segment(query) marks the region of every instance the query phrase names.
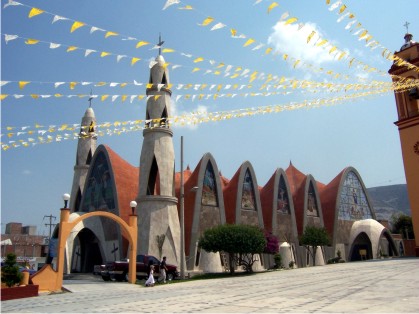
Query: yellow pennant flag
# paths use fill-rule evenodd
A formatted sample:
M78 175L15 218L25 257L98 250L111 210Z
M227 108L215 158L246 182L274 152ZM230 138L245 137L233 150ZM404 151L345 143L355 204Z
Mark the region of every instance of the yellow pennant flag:
M254 41L255 43L255 40L251 38L249 38L243 46L244 47L245 47L252 44Z
M126 84L128 83L121 83L120 86L122 88L128 85Z
M214 19L212 17L208 17L201 23L203 24L198 24L202 26L206 26L208 25L212 22L213 22Z
M67 52L70 52L78 49L78 47L74 46L70 46L69 48L68 46Z
M110 95L102 95L101 97L101 101L105 101L109 96Z
M105 82L99 82L94 86L104 86L108 84Z
M101 52L101 55L99 56L103 57L107 56L111 54L110 52Z
M346 52L343 52L339 55L338 60L340 60L345 56Z
M195 63L202 62L204 59L201 57L196 58L193 62Z
M239 76L239 75L240 74L236 73L234 74L229 78L235 78Z
M284 54L283 57L284 60L287 60L288 56L288 54Z
M74 89L77 84L77 82L70 82L69 85L71 90Z
M268 54L274 49L270 47L266 49L265 54Z
M140 60L142 59L134 57L133 57L131 61L131 65L133 65Z
M162 48L162 53L166 53L175 52L175 50L170 48L164 48L163 50Z
M225 64L221 62L216 68L218 69L219 68L223 68L221 67L225 66Z
M296 60L293 66L293 68L297 68L295 67L299 64L300 60Z
M269 6L267 11L268 15L272 9L278 6L278 3L276 2L272 2Z
M18 84L20 89L22 89L29 83L31 82L27 81L19 81L19 83Z
M324 39L320 41L317 45L317 46L321 46L328 42L329 41Z
M330 4L330 0L326 0L326 4L329 5Z
M200 70L200 68L197 68L197 67L193 69L192 72L192 73L196 72Z
M136 46L136 48L140 48L141 47L150 44L148 42L144 41L139 41Z
M190 5L186 5L186 6L178 8L180 10L193 10L193 7Z
M39 95L35 94L31 94L30 96L34 99L38 99L39 97Z
M43 10L33 7L29 13L28 17L31 18L34 16L41 14L44 12Z
M58 93L57 93L53 95L55 96L53 97L60 98L58 97L63 97L63 95Z
M333 52L337 49L336 46L334 46L329 50L329 54L331 54Z
M311 33L307 38L307 43L309 43L312 38L315 34L317 32L313 31Z
M27 39L25 42L25 44L31 45L36 44L40 41L36 39Z
M120 35L118 33L110 31L109 31L105 34L105 38L107 38L111 36L115 36Z
M8 95L9 94L1 94L0 96L0 100L4 100Z
M77 21L75 21L72 26L70 31L71 33L75 31L77 29L85 25L85 23Z
M153 87L153 84L152 83L148 83L146 86L147 89L149 89Z
M233 29L230 29L231 35L233 37L235 37L237 33L237 30Z
M343 13L346 9L347 8L346 5L342 5L339 11L339 14Z
M122 95L121 98L122 102L125 102L127 98L127 95Z
M285 25L288 25L293 23L297 21L298 19L294 17L289 19L285 22Z

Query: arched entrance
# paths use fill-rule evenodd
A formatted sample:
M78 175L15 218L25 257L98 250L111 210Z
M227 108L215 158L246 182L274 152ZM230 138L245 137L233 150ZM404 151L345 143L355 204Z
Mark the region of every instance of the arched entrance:
M99 245L99 240L96 236L91 230L87 228L83 228L77 235L74 241L73 252L73 257L71 263L71 272L88 273L93 272L94 265L99 265L103 263L103 260Z
M368 236L365 232L361 232L354 240L351 248L349 261L358 261L368 259L373 259L372 245L370 240Z
M399 250L397 250L396 244L390 234L387 230L384 230L382 236L382 237L386 239L388 243L388 256L399 256L400 253Z

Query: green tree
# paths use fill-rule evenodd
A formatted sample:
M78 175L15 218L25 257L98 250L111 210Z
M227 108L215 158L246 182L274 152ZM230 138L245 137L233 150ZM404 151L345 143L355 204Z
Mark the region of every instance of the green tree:
M200 238L198 244L200 248L208 252L227 252L229 257L230 274L234 273L235 269L235 266L242 266L248 272L253 272L252 267L257 258L257 254L263 253L266 246L266 239L262 230L258 227L246 225L234 225L224 224L206 230Z
M329 245L330 241L329 236L327 230L323 227L310 226L306 226L303 233L300 238L300 244L304 246L311 255L313 262L313 266L315 266L315 259L316 253L318 246L322 246Z
M15 285L16 284L20 283L22 276L22 275L16 263L16 255L13 253L8 253L4 262L5 265L1 268L1 280L5 283L7 287L11 287Z
M403 214L399 214L397 215L393 215L391 219L392 225L392 232L401 234L403 238L405 238L414 239L415 237L413 232L413 228L412 219L410 216Z

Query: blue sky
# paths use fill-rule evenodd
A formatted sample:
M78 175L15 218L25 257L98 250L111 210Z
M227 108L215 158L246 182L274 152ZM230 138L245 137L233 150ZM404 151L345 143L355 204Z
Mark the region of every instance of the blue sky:
M263 186L278 167L286 169L290 161L303 172L312 174L316 180L328 184L344 167L353 166L359 171L367 187L405 183L398 131L393 122L398 119L392 91L355 98L337 105L297 109L294 104L343 96L345 92L327 89L292 88L293 82L307 81L321 83L371 85L373 81L388 83L391 78L386 74L392 63L381 56L384 46L393 52L400 49L406 29L402 25L408 20L410 33L418 34L418 0L343 1L333 12L324 0L275 1L278 5L267 14L268 8L274 1L238 0L182 1L162 10L167 1L53 0L18 1L21 5L3 6L8 2L3 0L1 11L1 81L5 81L1 94L8 95L1 103L1 121L2 145L23 139L30 145L1 151L1 212L2 232L6 223L14 221L37 226L39 234L47 234L45 215L59 216L63 193L70 192L77 144L75 139L55 141L57 135L71 134L78 131L56 131L62 125L79 124L88 104L87 98L70 95L98 95L92 103L98 123L134 121L145 118L145 100L131 99L131 95L144 95L149 73L149 63L158 53L154 48L160 32L165 43L163 47L174 52L162 52L169 68L173 94L173 116L186 115L190 125L172 124L178 172L180 156L180 136L184 136L184 163L194 169L204 153L212 152L223 175L230 178L245 160L250 161L256 172L258 185ZM143 136L139 131L126 133L100 136L97 144L107 144L131 164L138 166ZM193 124L192 113L222 112L223 116L235 110L249 108L264 108L276 105L288 106L285 111L199 124ZM381 46L375 49L369 48L352 27L344 29L355 18ZM54 138L53 143L32 145L27 139L40 137L17 132L47 130L55 125L55 131L44 133ZM379 71L366 72L359 64L349 68L348 61L352 58ZM345 57L338 61L339 54L329 53L332 47L345 52ZM31 18L27 17L34 6L44 12ZM85 23L81 28L70 31L75 21ZM41 40L35 44L24 44L27 39ZM345 95L354 95L364 91L349 90ZM214 18L207 26L202 25L208 16ZM21 89L17 83L22 81L31 82ZM151 44L135 48L140 40ZM344 3L347 10L337 14ZM69 45L79 49L67 52ZM96 51L85 56L87 48ZM133 57L142 59L132 65ZM79 82L70 90L70 82ZM33 99L30 94L45 96ZM256 71L255 78L252 82L250 75ZM238 31L233 39L231 29ZM313 36L307 45L308 36L313 32ZM111 95L102 102L102 95ZM192 5L192 10L180 9ZM250 38L255 41L245 47ZM105 86L97 86L99 82L106 82ZM224 26L211 31L215 25ZM213 99L219 85L218 97ZM352 20L346 13L354 13ZM51 43L61 45L53 49ZM110 54L101 57L102 51ZM129 95L123 102L122 95ZM124 88L119 83L128 83Z

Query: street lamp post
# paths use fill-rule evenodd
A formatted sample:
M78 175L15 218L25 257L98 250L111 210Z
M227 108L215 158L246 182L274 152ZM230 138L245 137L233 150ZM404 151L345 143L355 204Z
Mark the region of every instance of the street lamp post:
M181 159L180 164L181 168L180 185L180 216L181 240L181 244L180 248L181 252L180 271L180 276L183 281L185 278L185 240L184 219L184 184L183 163L183 136L181 136Z

